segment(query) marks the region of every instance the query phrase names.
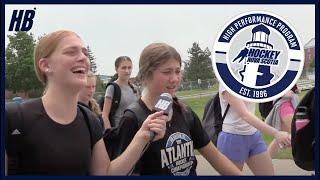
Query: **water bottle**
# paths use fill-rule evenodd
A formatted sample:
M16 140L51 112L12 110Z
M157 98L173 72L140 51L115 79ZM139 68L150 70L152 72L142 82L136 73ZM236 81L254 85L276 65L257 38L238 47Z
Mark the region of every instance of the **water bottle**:
M297 111L295 115L296 119L295 123L296 131L297 132L303 128L308 124L309 124L310 120L309 121L307 112L308 108L304 106L299 106L297 109Z

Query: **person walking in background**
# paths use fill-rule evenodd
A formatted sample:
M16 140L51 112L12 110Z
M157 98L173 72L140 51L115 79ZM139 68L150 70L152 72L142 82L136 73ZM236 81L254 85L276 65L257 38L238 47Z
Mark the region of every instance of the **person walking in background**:
M164 119L162 112L155 113L147 117L141 128L137 132L125 152L112 162L109 160L102 137L102 132L97 121L87 120L85 116L94 119L96 118L90 110L88 114L83 113L77 104L80 91L84 88L87 83L87 75L89 67L89 61L87 55L87 51L81 39L75 32L62 30L47 34L40 39L35 49L34 68L39 79L46 87L46 92L42 97L19 104L16 109L9 110L6 105L7 130L6 139L6 160L15 164L5 162L9 167L9 176L12 169L17 174L46 175L124 175L131 169L138 159L136 155L143 151L142 147L150 141L150 132L156 133L154 140L155 141L163 137L166 129ZM13 126L18 123L23 123L23 128ZM18 119L24 122L13 122Z
M199 89L202 88L202 82L200 78L198 78L197 83L198 83L198 87Z
M85 87L81 90L79 95L79 99L78 103L83 106L84 106L91 110L96 116L99 121L100 124L102 129L104 129L104 123L102 118L102 114L99 106L96 101L93 97L96 90L96 76L92 73L94 72L89 71L88 74L87 79L87 83Z
M23 102L24 100L22 97L18 96L15 97L14 98L13 96L12 101L19 104Z
M196 171L197 161L194 149L198 149L201 155L203 155L210 164L220 173L224 175L241 175L241 172L224 155L219 152L210 140L205 132L202 128L200 121L196 114L188 107L182 103L177 98L173 98L173 103L172 112L168 114L167 130L163 139L150 145L143 154L136 154L142 157L134 170L134 174L145 175L171 175L180 176L197 175ZM144 87L141 98L136 102L127 108L131 108L134 104L135 108L126 110L124 115L120 122L119 128L120 130L119 147L122 153L126 149L129 143L142 124L139 118L152 114L155 105L159 96L163 93L169 93L172 97L179 87L181 79L181 58L178 52L172 47L164 43L153 43L144 48L140 56L139 65L139 71L138 76Z
M121 56L116 59L115 63L116 77L117 77L114 83L108 83L106 90L104 101L102 117L103 117L105 130L112 127L117 127L125 109L127 107L133 102L134 102L138 99L138 95L137 91L133 85L129 81L131 75L132 69L132 62L130 58L126 56Z
M299 98L297 94L299 93L299 90L296 84L291 90L290 90L283 96L275 102L272 109L269 114L266 118L265 122L269 125L279 130L291 133L291 125L295 110L299 102ZM272 158L274 154L278 152L280 147L276 140L274 139L270 144L268 147L268 152Z
M262 138L260 131L266 134L273 136L278 144L283 147L291 145L290 135L286 132L280 131L264 123L264 122L254 115L255 109L255 103L246 102L232 95L220 84L219 87L219 91L221 110L221 114L223 114L229 103L230 107L223 123L222 130L219 134L217 144L217 148L225 155L241 170L243 169L244 163L246 163L254 175L274 175L274 170L271 158L267 151L267 147Z

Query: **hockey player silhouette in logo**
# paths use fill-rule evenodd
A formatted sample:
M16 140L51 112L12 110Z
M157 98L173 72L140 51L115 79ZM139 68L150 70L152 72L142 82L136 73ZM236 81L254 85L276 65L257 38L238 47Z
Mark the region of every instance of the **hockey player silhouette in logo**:
M246 56L247 58L247 56L249 49L246 47L242 50L241 51L238 55L233 61L233 62L240 58L239 64Z

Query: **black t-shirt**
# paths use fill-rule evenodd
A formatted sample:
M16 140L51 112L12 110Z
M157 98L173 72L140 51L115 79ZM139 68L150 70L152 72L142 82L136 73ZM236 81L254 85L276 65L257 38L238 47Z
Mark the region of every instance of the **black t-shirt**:
M18 157L19 166L16 170L18 174L53 175L87 175L91 161L92 153L91 144L93 145L102 138L102 131L97 121L89 120L90 125L88 126L80 109L78 108L75 120L69 124L65 125L60 124L52 120L46 113L40 98L28 101L21 104L22 118L22 129L20 130L23 135L23 139L20 151L13 148L17 142L12 142L13 132L7 131L6 142L6 151L8 155L8 158ZM7 129L12 129L9 121L8 125Z
M178 105L174 104L173 107L173 115L171 121L167 123L167 129L164 138L152 143L151 144L137 164L134 172L143 175L173 175L177 176L182 175L186 176L189 175L197 175L196 172L197 161L194 153L194 149L198 149L203 147L209 143L210 141L207 135L203 130L200 122L196 114L192 112L194 117L190 124L188 125L183 116ZM120 151L123 152L129 144L140 127L136 119L126 112L120 123ZM143 109L150 114L152 113L146 106L141 99L138 102Z

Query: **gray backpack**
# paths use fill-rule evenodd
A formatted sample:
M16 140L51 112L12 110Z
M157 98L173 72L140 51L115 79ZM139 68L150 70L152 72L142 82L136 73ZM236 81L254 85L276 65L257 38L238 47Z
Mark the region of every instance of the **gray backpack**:
M219 133L222 131L222 125L228 111L230 107L230 104L228 104L226 109L222 117L221 110L220 102L219 93L216 93L213 97L209 99L205 106L202 123L203 128L206 132L211 140L216 146Z

